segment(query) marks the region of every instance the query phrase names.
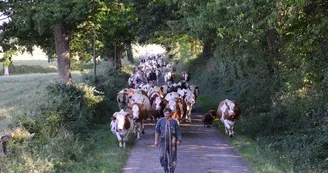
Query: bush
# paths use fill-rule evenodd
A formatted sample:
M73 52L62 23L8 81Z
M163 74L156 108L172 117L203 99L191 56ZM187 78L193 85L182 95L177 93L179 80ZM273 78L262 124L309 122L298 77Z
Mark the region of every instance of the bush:
M120 73L116 71L115 67L111 66L108 62L103 62L97 66L97 79L95 82L94 76L92 71L91 71L87 74L83 76L83 81L87 84L96 86L96 90L97 90L104 93L106 99L111 101L115 101L116 103L116 96L117 92L126 87L127 87L128 75L126 74Z
M15 120L15 126L22 127L31 133L36 133L31 140L12 140L8 145L10 148L8 155L0 158L1 163L7 164L3 168L4 171L13 172L68 172L73 164L81 161L82 155L85 149L81 142L80 138L86 136L95 125L96 118L98 106L103 100L103 96L95 95L94 88L84 84L63 86L58 84L51 84L46 88L46 92L40 97L33 110L26 111L25 115L19 116Z

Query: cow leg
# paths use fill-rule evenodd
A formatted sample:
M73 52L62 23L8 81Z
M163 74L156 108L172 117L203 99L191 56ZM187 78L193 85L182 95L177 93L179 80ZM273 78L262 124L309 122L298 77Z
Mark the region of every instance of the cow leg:
M122 139L122 146L120 147L125 148L126 148L126 140L124 136Z
M142 134L145 134L144 128L145 130L144 124L144 120L142 120L141 124Z
M188 105L187 108L187 115L186 113L188 121L191 122L191 115L192 109L192 105Z
M123 138L123 148L126 148L126 144L130 135L131 131L132 130L128 130L126 134Z
M234 126L234 122L233 121L225 120L224 122L226 129L226 133L229 133L229 136L232 137L233 137L234 133L233 130Z
M119 147L120 147L124 146L122 144L122 139L119 133L116 133L117 138L119 143Z
M137 122L136 129L137 140L140 140L140 124L141 123Z
M225 134L228 134L229 132L227 127L225 125Z

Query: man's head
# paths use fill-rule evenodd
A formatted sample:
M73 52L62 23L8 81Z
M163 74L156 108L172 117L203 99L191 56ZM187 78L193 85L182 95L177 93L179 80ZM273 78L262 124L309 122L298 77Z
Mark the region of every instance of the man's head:
M165 108L163 111L164 115L166 118L170 118L172 114L172 110L169 108Z

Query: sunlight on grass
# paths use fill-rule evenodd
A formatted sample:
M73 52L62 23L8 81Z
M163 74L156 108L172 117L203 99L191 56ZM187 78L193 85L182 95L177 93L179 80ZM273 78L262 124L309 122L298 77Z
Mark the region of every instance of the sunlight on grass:
M286 159L288 158L281 158L280 154L269 148L262 149L255 141L253 141L246 137L238 135L231 139L229 139L232 143L239 151L243 157L249 164L254 170L252 171L260 173L264 172L273 173L283 173L287 172L291 173L295 172L293 170L292 164Z
M1 94L0 105L0 135L5 134L9 130L9 126L11 123L11 118L15 115L23 115L24 113L23 111L29 108L33 103L37 101L38 95L40 95L48 84L57 82L58 77L58 73L52 73L40 74L35 74L20 75L4 76L0 76L0 86L1 84L0 90ZM73 81L77 83L81 82L82 73L73 71L72 74Z

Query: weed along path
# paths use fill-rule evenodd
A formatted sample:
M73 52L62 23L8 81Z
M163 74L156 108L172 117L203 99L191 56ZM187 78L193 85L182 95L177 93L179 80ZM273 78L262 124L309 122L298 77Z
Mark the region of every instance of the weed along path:
M193 112L192 117L192 123L184 123L180 124L182 136L182 142L180 146L178 146L178 161L175 173L247 173L252 172L248 165L225 137L218 130L213 127L209 128L204 127L201 121L202 113L198 112ZM153 145L154 141L154 128L155 124L149 121L145 125L145 134L141 136L141 138L135 145L132 149L126 164L123 169L123 173L160 173L164 172L160 165L158 148Z

